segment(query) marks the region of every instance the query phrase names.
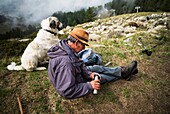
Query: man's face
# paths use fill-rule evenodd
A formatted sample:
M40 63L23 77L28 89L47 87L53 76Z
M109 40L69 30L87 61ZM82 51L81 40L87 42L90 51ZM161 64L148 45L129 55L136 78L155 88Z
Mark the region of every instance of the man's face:
M83 50L84 48L85 50L85 44L84 44L77 40L75 43L76 43L76 49L75 50L77 53Z

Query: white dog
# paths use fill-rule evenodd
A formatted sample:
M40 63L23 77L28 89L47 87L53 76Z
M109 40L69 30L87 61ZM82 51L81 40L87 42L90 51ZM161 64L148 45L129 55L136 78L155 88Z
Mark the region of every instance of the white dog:
M41 28L38 33L36 38L30 43L29 44L25 50L21 58L21 65L17 66L12 62L12 64L7 66L8 70L22 70L26 69L27 71L40 70L44 70L47 68L43 67L37 67L38 65L43 63L44 62L48 59L47 54L48 49L54 45L55 44L59 42L58 35L59 29L61 29L62 25L62 23L55 17L50 17L46 19L44 19L41 23L42 30Z

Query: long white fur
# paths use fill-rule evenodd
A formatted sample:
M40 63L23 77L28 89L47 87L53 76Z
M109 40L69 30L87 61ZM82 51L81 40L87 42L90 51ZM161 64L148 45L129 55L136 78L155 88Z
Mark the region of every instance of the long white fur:
M62 23L55 17L50 17L46 19L44 19L41 23L41 25L42 29L40 29L35 39L31 42L29 44L25 50L21 58L21 65L15 66L16 67L10 67L10 65L7 66L7 69L10 70L24 70L24 69L28 71L39 70L44 70L47 68L43 67L37 67L39 63L43 63L44 62L48 59L47 54L48 49L54 45L55 44L59 42L58 33L59 29L58 31L57 26L55 29L50 27L50 22L54 21L59 24L58 27L60 28L62 27ZM54 33L56 33L56 35L53 34L45 30L48 30ZM14 66L14 64L12 65Z

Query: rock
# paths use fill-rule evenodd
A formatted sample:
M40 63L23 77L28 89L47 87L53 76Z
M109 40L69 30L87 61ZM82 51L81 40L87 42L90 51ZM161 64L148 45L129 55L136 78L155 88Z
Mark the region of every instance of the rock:
M139 27L139 25L135 22L129 22L128 25L130 26Z
M161 30L166 29L166 26L160 25L156 26L154 29L157 31Z
M131 27L127 26L126 28L125 26L124 33L128 34L126 33L134 33L136 31L136 27Z
M127 33L125 37L127 38L132 36L136 34L134 33L129 33L128 35Z
M146 16L140 16L142 17L138 17L134 18L135 21L139 21L144 22L150 19L147 19L150 17Z
M61 30L57 33L61 35L65 34L64 31L65 30Z
M96 34L89 34L89 40L92 41L97 41L97 42L101 40L101 36Z
M166 20L165 22L165 20L161 18L162 19L158 19L160 20L154 22L153 24L155 27L159 25L165 25Z
M129 41L133 38L128 38L125 40L123 41L127 43L128 42L131 42Z

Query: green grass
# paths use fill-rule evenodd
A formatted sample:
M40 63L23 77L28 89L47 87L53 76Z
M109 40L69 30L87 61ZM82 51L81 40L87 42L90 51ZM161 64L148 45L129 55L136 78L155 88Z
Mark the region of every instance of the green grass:
M130 91L126 88L121 88L120 91L122 93L123 97L128 98L130 95Z
M59 114L63 114L64 112L61 106L62 98L60 98L56 103L56 109L55 109Z

